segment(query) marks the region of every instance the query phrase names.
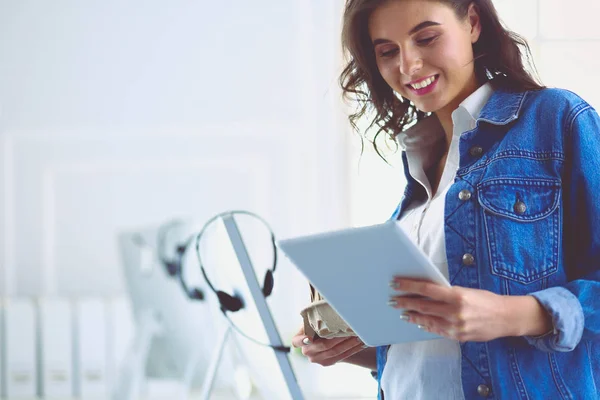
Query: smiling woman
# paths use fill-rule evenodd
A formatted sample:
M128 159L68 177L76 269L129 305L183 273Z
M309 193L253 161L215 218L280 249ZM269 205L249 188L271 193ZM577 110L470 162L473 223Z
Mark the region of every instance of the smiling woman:
M452 283L452 288L394 276L389 284L400 293L391 297L389 305L398 309L398 317L444 338L439 340L362 349L361 343L343 338L308 341L302 329L292 342L313 362L328 366L343 360L374 370L380 384L380 396L389 399L453 399L490 398L503 399L598 398L600 367L600 209L600 181L595 177L600 167L600 119L596 111L577 95L565 90L544 88L528 73L521 60L530 53L525 41L502 26L491 0L347 0L341 39L350 59L339 79L346 97L357 102L357 111L348 118L355 129L357 120L375 114L370 126L378 129L372 145L380 134L396 141L400 148L407 182L403 196L392 217Z
M377 67L383 79L396 93L409 100L420 110L426 112L435 111L449 115L463 99L477 88L477 79L474 73L473 52L472 46L479 38L481 27L478 14L474 5L469 7L467 17L463 19L457 19L453 10L448 7L440 7L436 2L388 2L374 11L369 18L369 34L373 42ZM403 29L410 24L424 19L408 31ZM439 95L425 96L436 90Z
M477 82L484 82L493 77L492 86L509 90L535 90L543 88L526 70L523 64L522 55L529 61L531 57L527 42L517 34L504 28L491 1L347 1L341 42L351 57L340 77L340 82L348 99L357 101L360 107L349 119L351 124L356 128L356 122L367 115L371 106L375 108L376 116L372 122L379 128L375 136L384 133L394 138L404 127L424 118L435 104L424 104L431 100L418 97L433 91L418 92L419 87L413 88L405 84L424 84L418 80L443 77L450 88L448 92L443 88L438 89L445 97L438 102L449 102L448 97L453 97L455 107L459 98L470 92L460 85L470 79L470 89L476 88ZM414 68L409 73L400 80L401 68ZM372 143L378 153L377 140L373 139Z

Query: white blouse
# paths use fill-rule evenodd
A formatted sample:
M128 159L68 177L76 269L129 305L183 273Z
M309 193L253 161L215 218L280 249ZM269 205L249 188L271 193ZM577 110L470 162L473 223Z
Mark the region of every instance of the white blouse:
M493 92L491 85L487 82L464 100L452 114L453 125L453 134L445 166L436 193L432 194L430 183L425 172L434 164L438 146L444 141L444 132L435 115L430 116L398 136L399 145L406 151L410 175L426 190L427 200L414 200L403 214L399 222L401 226L416 244L448 279L448 265L446 255L444 227L444 208L446 195L455 178L459 163L459 141L461 134L475 128L477 117ZM447 339L440 339L411 343L394 344L390 346L385 367L381 379L381 387L387 400L400 399L430 399L443 398L449 400L464 400L461 378L461 352L459 342Z

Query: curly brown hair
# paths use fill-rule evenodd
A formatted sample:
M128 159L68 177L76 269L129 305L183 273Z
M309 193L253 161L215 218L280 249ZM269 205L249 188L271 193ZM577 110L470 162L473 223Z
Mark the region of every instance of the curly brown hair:
M392 141L401 132L427 115L418 109L408 100L396 94L384 80L377 67L374 50L368 30L368 20L373 11L385 3L399 0L347 0L343 17L342 40L342 47L349 60L339 78L344 98L357 103L357 111L349 115L349 121L354 130L360 133L356 122L367 114L375 114L361 138L364 146L364 139L371 141L377 153L385 160L376 142L381 133L385 133ZM545 88L526 69L523 63L523 55L534 72L535 70L530 49L525 39L504 27L491 0L435 0L453 7L456 17L462 20L467 17L469 7L473 2L478 8L482 30L479 40L473 46L475 72L478 82L490 81L493 88L514 91L539 90ZM367 138L366 131L374 127L378 128L372 140Z

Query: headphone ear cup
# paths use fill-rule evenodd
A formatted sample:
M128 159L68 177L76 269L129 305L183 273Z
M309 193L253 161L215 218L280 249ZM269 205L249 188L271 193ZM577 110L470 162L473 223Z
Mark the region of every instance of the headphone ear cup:
M265 275L262 292L263 291L263 296L267 297L271 294L274 284L274 280L272 270L268 270Z
M165 265L166 268L169 275L169 276L173 277L177 275L178 274L180 269L179 264L178 262L166 262Z
M234 312L238 311L244 307L243 302L240 297L236 296L232 296L222 291L217 291L216 293L218 298L221 305L222 310Z
M200 290L196 288L195 288L191 290L190 291L188 294L191 299L198 300L204 300L204 293Z

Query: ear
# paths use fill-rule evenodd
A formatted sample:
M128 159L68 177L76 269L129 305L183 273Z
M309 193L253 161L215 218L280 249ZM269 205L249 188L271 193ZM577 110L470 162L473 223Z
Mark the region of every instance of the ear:
M474 44L478 41L480 36L482 27L481 26L481 21L479 13L479 8L474 2L469 5L467 16L467 22L469 23L470 29L471 42Z

